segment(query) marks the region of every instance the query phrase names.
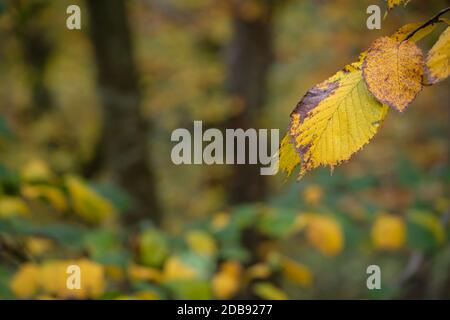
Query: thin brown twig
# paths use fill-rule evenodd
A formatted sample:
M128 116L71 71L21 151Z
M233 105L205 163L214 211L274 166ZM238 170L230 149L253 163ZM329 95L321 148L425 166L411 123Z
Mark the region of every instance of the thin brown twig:
M409 40L412 36L420 30L426 27L431 24L439 22L441 22L439 19L441 15L442 15L450 11L450 7L448 7L442 10L434 16L427 21L425 22L414 30L410 32L402 42Z

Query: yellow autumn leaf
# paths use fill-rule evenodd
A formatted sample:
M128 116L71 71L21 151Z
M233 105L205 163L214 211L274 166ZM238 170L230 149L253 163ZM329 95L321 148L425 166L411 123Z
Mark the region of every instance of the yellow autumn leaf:
M235 295L238 291L240 287L240 280L242 271L242 267L238 262L234 261L226 261L220 265L219 272L214 275L212 279L212 288L215 296L219 299L229 299Z
M444 31L440 36L438 40L433 46L428 53L426 60L426 65L425 70L426 80L428 84L434 84L441 81L449 76L450 72L450 27L447 27Z
M386 115L388 108L377 101L370 95L362 78L361 62L358 62L348 66L329 79L309 90L291 115L291 121L288 134L292 137L295 148L300 156L301 162L300 177L308 171L322 165L334 166L349 159L351 155L363 147L375 134ZM281 158L290 153L290 146L282 145L280 151ZM287 173L291 173L293 165L289 166ZM287 167L281 164L279 168L283 170Z
M281 267L282 273L285 278L295 283L305 287L310 286L313 280L313 275L311 271L308 267L293 260L287 257L282 257L281 262Z
M212 236L207 233L203 231L198 230L189 231L186 235L186 239L189 246L192 250L200 254L211 255L215 254L217 251L217 247L215 241Z
M18 271L12 276L10 283L10 287L13 294L19 298L27 298L31 297L38 291L39 285L39 272L40 274L39 266L33 263L27 263L20 266Z
M2 195L0 199L0 217L1 217L5 218L14 216L19 215L25 216L29 214L29 210L27 205L26 204L22 199L18 197L8 196L4 196Z
M329 256L334 256L338 254L342 251L344 244L344 237L342 233L341 226L333 217L324 215L317 215L309 218L306 235L309 242L323 254Z
M409 0L387 0L388 11L395 7L401 5L407 6L406 5L411 1Z
M371 235L374 246L379 249L388 250L395 250L399 249L404 245L406 238L406 228L405 223L402 218L391 214L383 214L378 215L376 219L372 228Z
M263 299L270 300L286 300L289 298L288 297L285 292L284 292L280 289L276 287L272 284L268 282L259 282L261 283L256 283L253 288L253 290L254 294Z
M422 51L411 41L398 42L389 37L381 37L372 44L368 51L362 67L364 80L369 90L377 100L401 112L413 101L422 88L422 79L424 67L424 61Z
M76 214L86 221L92 223L99 223L112 218L115 214L115 210L111 203L87 185L79 178L72 176L66 177L66 184L72 200L73 208Z

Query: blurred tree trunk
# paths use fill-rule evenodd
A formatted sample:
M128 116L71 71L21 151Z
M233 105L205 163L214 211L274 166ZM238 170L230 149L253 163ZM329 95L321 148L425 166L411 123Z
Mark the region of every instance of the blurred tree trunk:
M243 2L232 2L232 21L233 35L226 53L226 70L227 74L226 83L228 91L232 99L232 114L225 124L226 128L241 128L245 130L249 128L258 128L258 119L261 115L266 98L266 87L268 71L273 59L272 44L272 20L275 1L268 0L255 2L259 7L257 12L246 12ZM260 175L260 169L258 165L234 165L232 173L227 184L228 193L231 203L237 203L259 201L265 198L267 194L267 185L265 177Z
M159 225L161 218L161 211L158 201L154 171L147 156L148 149L147 136L151 126L143 119L140 112L141 96L139 88L137 69L133 60L133 50L125 3L121 0L87 0L90 17L90 30L98 71L98 82L103 110L103 127L100 145L100 165L110 170L115 181L131 195L134 201L134 207L126 216L126 222L132 224L142 219L149 218Z
M49 2L40 0L26 1L15 1L8 2L14 13L14 18L13 31L20 43L27 73L32 92L32 104L27 115L28 120L33 120L52 109L54 104L50 91L45 81L45 72L55 45L54 41L49 33L49 26L45 19L40 15L49 7Z
M235 1L231 3L233 35L226 52L226 85L232 101L232 115L224 124L227 129L241 128L245 130L251 128L258 128L266 99L268 71L273 61L272 22L275 6L275 0L257 0L252 2L253 8L246 6L249 2ZM267 177L260 175L260 165L238 165L234 164L226 185L227 191L231 204L260 201L267 197ZM251 265L259 262L258 247L267 238L254 228L251 227L243 231L241 244L251 255L247 265ZM248 288L239 294L239 299L253 299L257 298ZM248 144L246 150L246 158L248 162Z

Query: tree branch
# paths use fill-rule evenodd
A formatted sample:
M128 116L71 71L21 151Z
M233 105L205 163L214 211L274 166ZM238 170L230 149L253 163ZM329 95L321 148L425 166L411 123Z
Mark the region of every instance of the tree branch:
M441 22L439 18L440 18L440 16L450 11L450 7L448 7L442 10L434 16L414 30L408 34L408 35L402 42L409 40L412 36L420 30L434 23Z

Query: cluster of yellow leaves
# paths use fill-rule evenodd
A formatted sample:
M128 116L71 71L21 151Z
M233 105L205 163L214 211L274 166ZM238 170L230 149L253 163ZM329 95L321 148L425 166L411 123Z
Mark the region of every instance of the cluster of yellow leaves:
M105 284L103 267L96 263L86 259L80 259L71 261L64 260L48 261L41 264L27 263L21 266L17 273L12 277L10 285L12 291L18 298L28 298L40 293L63 299L73 298L80 299L95 298L100 296L104 290ZM68 277L67 268L70 265L79 265L81 272L81 285L80 289L69 289L66 282Z
M400 217L390 214L385 214L383 213L378 215L372 228L371 236L375 247L379 249L388 250L395 250L400 249L404 245L406 238L406 228L404 220Z
M291 119L287 134L282 140L279 152L279 168L289 176L297 165L300 165L300 178L308 171L323 165L333 167L347 160L371 140L388 113L389 106L402 112L414 99L423 87L423 78L425 71L431 84L437 82L449 75L449 28L443 33L428 55L426 63L421 50L415 43L435 29L437 21L424 26L420 23L416 23L405 25L390 36L376 39L367 52L361 54L358 61L346 66L328 79L310 89L301 100L291 114Z

